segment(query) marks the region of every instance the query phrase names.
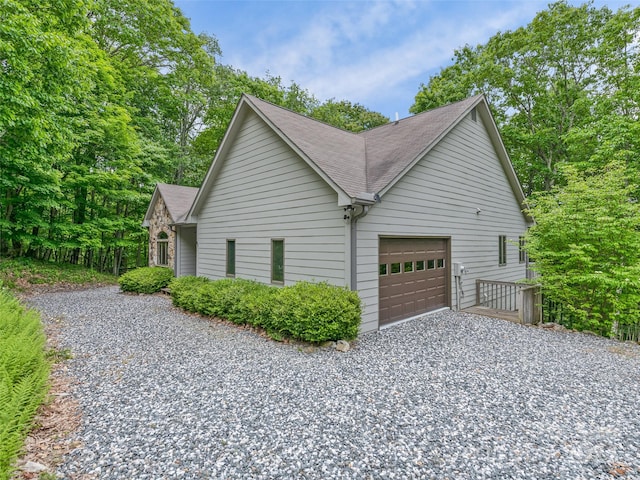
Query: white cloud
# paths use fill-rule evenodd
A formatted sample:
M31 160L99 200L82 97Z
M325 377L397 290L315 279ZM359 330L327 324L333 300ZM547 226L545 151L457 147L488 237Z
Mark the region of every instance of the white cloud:
M262 76L266 71L279 76L286 82L294 81L322 100L333 97L371 105L379 97L412 80L415 85L428 81L429 76L449 63L455 49L464 45L482 43L499 30L511 29L528 22L542 6L536 2L481 2L452 2L457 7L465 10L448 14L441 1L436 4L428 2L401 2L354 3L328 2L307 19L293 18L258 34L256 41L260 47L230 59L226 57L226 62L248 71L252 75ZM298 22L293 35L285 32L292 22ZM416 90L406 94L413 99Z

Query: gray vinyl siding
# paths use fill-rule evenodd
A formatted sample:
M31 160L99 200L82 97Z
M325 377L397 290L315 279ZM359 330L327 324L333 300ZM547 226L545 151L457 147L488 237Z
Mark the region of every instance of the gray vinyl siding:
M175 270L175 275L178 277L183 276L196 275L196 226L182 226L177 228L177 246L176 250L177 256L177 260Z
M286 285L302 280L323 281L342 286L347 283L345 275L345 231L344 210L338 206L337 193L322 179L254 113L249 113L245 119L224 160L198 216L198 275L216 279L225 277L225 251L227 239L236 239L236 277L256 280L265 283L270 283L271 263L271 239L284 239L284 276Z
M480 117L476 123L469 116L464 119L382 197L381 203L373 206L367 216L358 221L358 289L365 304L362 331L376 330L378 323L378 246L380 236L417 236L450 237L451 262L463 262L468 272L463 278L464 297L461 301L461 309L475 304L475 279L514 281L525 278L525 266L518 261L518 238L526 230L526 223ZM498 235L507 235L507 266L498 266ZM451 306L455 305L455 283L451 277Z

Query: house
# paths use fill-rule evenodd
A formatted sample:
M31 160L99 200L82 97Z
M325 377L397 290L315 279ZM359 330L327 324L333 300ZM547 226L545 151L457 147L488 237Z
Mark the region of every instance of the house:
M193 226L197 224L196 274L212 278L239 277L282 286L302 280L323 281L357 290L365 305L361 330L365 332L436 309L456 307L463 308L473 305L475 279L514 281L525 278L525 263L518 246L530 220L522 211L524 197L484 96L477 96L356 134L308 118L248 95L242 96L224 138L186 218L173 223L193 235ZM176 267L177 276L192 273L191 263L188 270Z
M179 275L196 275L196 270L195 262L196 258L196 225L186 223L186 218L198 191L197 188L165 184L157 184L148 208L142 225L149 228L149 266L169 266Z

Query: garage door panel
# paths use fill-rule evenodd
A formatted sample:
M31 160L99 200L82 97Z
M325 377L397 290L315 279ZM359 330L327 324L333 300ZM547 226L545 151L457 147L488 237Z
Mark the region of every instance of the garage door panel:
M447 283L448 277L447 263L448 259L448 240L427 238L382 238L380 242L380 264L384 264L379 279L379 316L381 325L443 307L448 305Z

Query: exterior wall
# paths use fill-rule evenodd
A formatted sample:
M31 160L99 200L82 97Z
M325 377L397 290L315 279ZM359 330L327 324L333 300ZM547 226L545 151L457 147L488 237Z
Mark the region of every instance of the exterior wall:
M236 277L252 279L265 283L271 282L271 239L284 239L285 258L284 262L285 284L291 284L301 280L323 281L342 286L348 283L346 272L348 259L345 255L345 237L348 227L343 219L344 211L338 205L337 194L287 145L254 113L250 112L244 120L214 181L197 219L197 275L217 279L226 276L226 239L235 239L236 257Z
M175 264L176 264L175 271L176 277L192 275L196 274L196 226L177 226L177 238Z
M476 122L468 115L449 134L382 197L381 203L371 207L369 214L358 221L358 289L365 304L362 332L378 329L378 248L380 236L426 236L450 238L451 262L462 262L467 269L467 274L462 277L464 296L461 300L461 309L475 304L475 279L514 281L525 278L525 263L519 263L518 237L526 231L526 223L487 133L479 116ZM507 266L498 266L498 235L507 235ZM451 306L456 304L454 279L451 275Z
M149 266L157 266L157 239L160 232L164 231L168 236L168 267L173 269L175 264L175 256L176 234L170 227L171 219L163 199L160 195L154 207L152 215L149 221Z

